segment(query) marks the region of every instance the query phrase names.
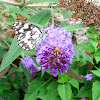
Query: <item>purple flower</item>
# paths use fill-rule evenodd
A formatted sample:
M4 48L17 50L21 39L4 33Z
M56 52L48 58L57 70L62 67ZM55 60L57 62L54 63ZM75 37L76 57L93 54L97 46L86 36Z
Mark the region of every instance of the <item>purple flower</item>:
M86 98L82 98L79 100L86 100Z
M60 74L63 72L67 73L68 68L70 67L69 64L72 64L72 59L74 56L74 52L72 43L71 34L70 32L66 31L67 30L59 27L55 27L51 28L52 27L48 27L44 30L47 31L47 35L44 41L38 45L35 51L36 55L36 58L37 64L38 62L43 70L48 70L46 69L50 70L50 74L54 76L55 78L58 74L58 70Z
M37 69L36 65L33 60L30 56L26 56L22 59L24 60L21 60L21 63L24 65L22 66L28 70L32 70L31 74L30 72L31 76L33 76L34 77L36 73L37 72L41 70L41 67L38 67Z
M84 76L84 79L85 77L87 81L91 81L93 77L93 74L91 73Z
M37 72L30 72L31 77L35 77L36 73Z
M28 70L32 70L37 71L37 68L33 60L30 56L26 56L22 59L24 60L21 60L22 65L23 63L24 68L26 68Z

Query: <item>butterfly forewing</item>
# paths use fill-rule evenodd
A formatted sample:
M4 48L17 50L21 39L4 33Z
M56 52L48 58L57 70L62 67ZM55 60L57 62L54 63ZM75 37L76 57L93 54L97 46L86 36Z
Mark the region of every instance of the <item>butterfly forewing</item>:
M42 33L39 27L36 26L30 23L22 21L16 21L18 22L14 22L13 26L15 33L15 34L17 37L17 42L20 47L25 50L30 50L37 46L42 40L41 38L43 34Z

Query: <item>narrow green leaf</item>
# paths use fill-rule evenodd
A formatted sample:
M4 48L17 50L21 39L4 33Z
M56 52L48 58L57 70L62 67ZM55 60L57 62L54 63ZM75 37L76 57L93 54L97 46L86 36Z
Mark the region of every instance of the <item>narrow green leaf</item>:
M34 49L33 49L29 51L25 51L25 49L22 53L25 55L27 55L31 56L35 55L34 51L36 50Z
M30 78L30 71L23 67L22 67L27 80L28 82Z
M9 50L5 56L4 57L1 64L0 71L1 72L3 70L9 65L21 54L22 50L17 44L17 39L16 36L13 40L13 41Z
M61 27L64 27L70 25L70 24L65 21L62 21L61 23Z
M67 83L64 85L59 84L58 87L58 92L62 100L70 100L72 95L71 85L68 83Z
M55 3L59 3L58 2L57 0L31 0L29 1L30 3L35 2L35 3L37 2L41 3L40 2L44 3L43 2Z
M79 59L79 50L77 46L75 45L73 45L74 47L75 56L77 59L78 61Z
M100 100L100 81L96 81L93 83L92 90L92 99L95 100Z
M84 28L83 25L85 24L73 24L75 25L70 25L66 26L68 32L69 31L73 31L79 29Z
M91 57L80 49L79 52L80 55L88 61L92 63L93 64L94 64Z
M35 23L45 26L47 26L47 24L50 18L51 14L50 10L43 10L38 13L34 15L27 20L28 22Z

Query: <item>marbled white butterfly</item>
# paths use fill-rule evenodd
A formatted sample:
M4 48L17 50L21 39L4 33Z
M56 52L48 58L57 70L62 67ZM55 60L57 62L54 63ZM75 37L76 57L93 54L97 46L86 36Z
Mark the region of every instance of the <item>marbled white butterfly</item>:
M44 41L42 40L46 37L44 37L45 35L41 30L40 28L28 22L22 21L18 21L14 22L13 26L15 34L17 37L17 42L20 47L25 50L30 50L34 48L42 41Z

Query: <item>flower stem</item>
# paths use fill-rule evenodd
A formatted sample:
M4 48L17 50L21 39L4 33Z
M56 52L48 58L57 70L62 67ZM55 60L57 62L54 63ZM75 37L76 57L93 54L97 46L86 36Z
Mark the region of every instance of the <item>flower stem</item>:
M76 73L73 71L69 69L67 72L67 74L73 78L74 78L78 80L87 80L83 77L81 77L81 75Z
M51 11L52 17L52 28L54 25L54 12L53 7L51 7Z

